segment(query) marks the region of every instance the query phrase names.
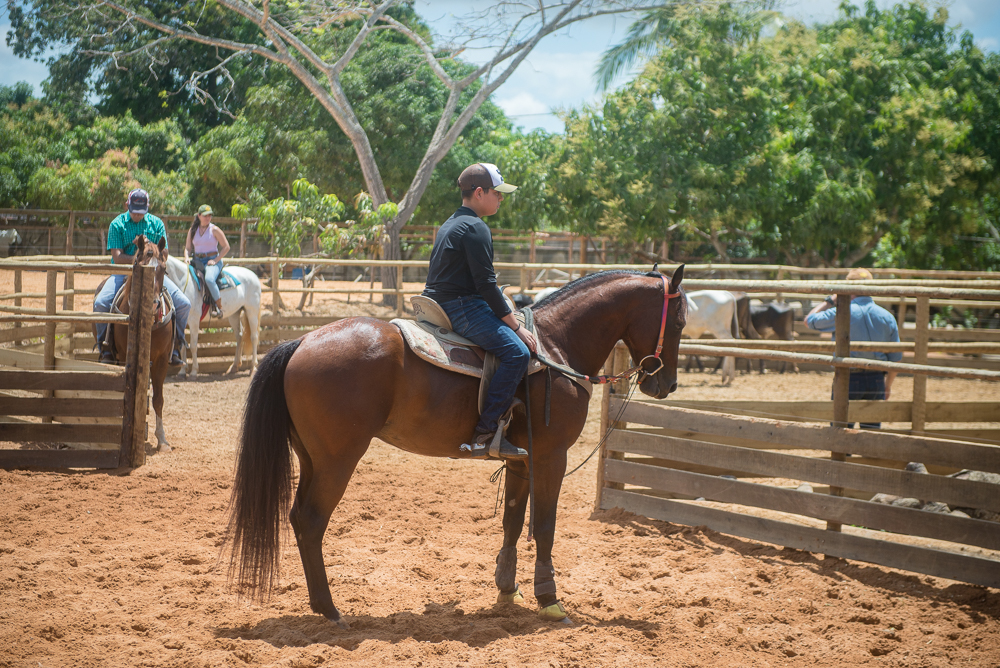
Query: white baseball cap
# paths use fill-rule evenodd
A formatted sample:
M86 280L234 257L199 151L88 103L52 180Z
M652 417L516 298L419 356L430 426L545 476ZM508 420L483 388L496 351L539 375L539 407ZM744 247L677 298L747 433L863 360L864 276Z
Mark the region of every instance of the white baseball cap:
M508 194L516 190L517 186L505 183L497 165L490 163L476 163L466 168L459 177L458 184L461 190L466 191L481 187L485 189L492 188L501 193Z

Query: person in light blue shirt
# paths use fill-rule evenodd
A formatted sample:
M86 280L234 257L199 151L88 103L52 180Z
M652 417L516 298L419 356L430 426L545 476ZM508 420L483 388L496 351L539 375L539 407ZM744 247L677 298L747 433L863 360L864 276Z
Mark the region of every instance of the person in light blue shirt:
M870 296L852 297L851 306L850 341L900 342L896 320L889 311L875 304ZM896 372L887 372L852 369L850 373L849 400L885 400L889 398ZM834 296L828 296L825 300L811 310L805 319L806 327L823 332L834 332L836 323L836 302ZM851 350L851 357L897 362L902 360L902 352L861 351ZM855 268L848 273L847 280L870 280L873 276L867 269ZM861 429L879 429L882 423L860 423Z
M149 213L149 195L144 189L135 189L128 194L127 201L128 211L115 218L110 224L107 237L107 248L114 264L128 264L133 262L137 250L133 241L139 235L144 234L150 242L157 243L162 239L166 239L165 227L161 219ZM184 341L184 332L191 304L184 294L166 275L162 285L173 301L175 312L174 316L175 336L170 366L178 366L182 364L180 349ZM126 280L126 275L114 273L104 284L100 292L96 293L93 308L94 312L110 312L113 299ZM113 363L114 357L106 339L107 324L97 324L97 339L101 348L100 362Z

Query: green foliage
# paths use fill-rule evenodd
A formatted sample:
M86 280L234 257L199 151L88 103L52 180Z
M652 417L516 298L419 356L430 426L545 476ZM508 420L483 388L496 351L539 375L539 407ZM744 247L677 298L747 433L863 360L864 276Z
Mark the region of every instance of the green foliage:
M399 213L396 203L387 203L375 208L371 198L367 193L361 192L354 199L354 207L357 213L356 219L347 220L343 226L329 225L323 230L320 241L324 253L336 256L379 257L386 237L385 226Z
M566 114L567 131L550 158L549 182L559 194L548 212L556 223L584 232L609 234L627 242L650 238L701 239L711 244L708 257L761 256L806 266L866 264L963 268L971 257L982 267L996 267L997 243L982 243L990 219L996 220L997 158L1000 154L1000 58L976 50L967 34L958 42L942 8L931 13L917 1L880 11L871 1L862 11L845 2L839 19L812 29L777 17L762 4L690 8L670 7L650 14L635 25L628 41L607 53L600 72L606 79L643 55L654 55L635 82L607 96L602 107Z
M151 172L140 167L137 151L130 149L111 149L99 158L87 161L76 161L60 166L46 166L36 171L28 183L28 198L42 208L105 211L125 210L125 196L134 188L142 187L150 193L152 212L162 214L180 214L189 211L188 186L177 172Z
M257 218L256 229L270 236L272 249L278 256L287 257L301 255L301 243L307 234L317 232L325 227L334 227L333 222L339 220L347 208L335 194L321 194L317 186L304 179L295 180L292 188L294 199L277 198L269 200L258 191L251 192L248 202L232 205L232 216L239 218Z

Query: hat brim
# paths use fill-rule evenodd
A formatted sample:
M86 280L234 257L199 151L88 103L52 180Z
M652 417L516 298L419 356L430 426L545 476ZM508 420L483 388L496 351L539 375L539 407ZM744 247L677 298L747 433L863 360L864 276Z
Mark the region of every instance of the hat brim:
M129 207L129 213L141 214L145 215L148 211L148 207L143 208L133 207Z
M517 190L518 186L513 185L505 183L499 185L494 187L495 190L501 193L506 194L512 193Z

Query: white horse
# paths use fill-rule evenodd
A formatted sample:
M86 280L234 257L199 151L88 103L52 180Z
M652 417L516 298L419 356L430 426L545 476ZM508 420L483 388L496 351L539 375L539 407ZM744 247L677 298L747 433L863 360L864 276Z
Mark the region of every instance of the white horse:
M228 318L236 339L236 349L234 361L226 373L234 373L241 368L243 354L251 358L251 373L256 369L262 289L259 279L251 270L236 266L228 266L223 269L238 281L239 285L222 290L219 305L223 312L223 317ZM187 324L189 329L191 362L185 373L189 380L198 376L198 363L197 350L203 299L196 282L192 277L187 264L171 255L168 260L167 274L191 302L191 310Z
M698 339L705 333L710 333L717 339L740 339L737 315L737 307L736 298L729 291L713 290L686 292L688 304L687 322L682 333L692 339ZM723 385L729 384L735 377L735 357L724 357L722 380Z

